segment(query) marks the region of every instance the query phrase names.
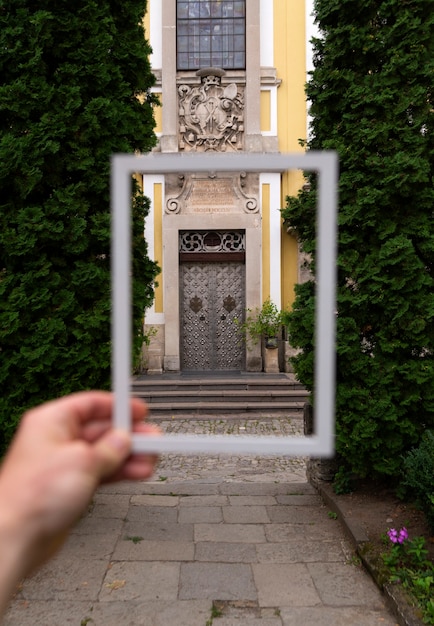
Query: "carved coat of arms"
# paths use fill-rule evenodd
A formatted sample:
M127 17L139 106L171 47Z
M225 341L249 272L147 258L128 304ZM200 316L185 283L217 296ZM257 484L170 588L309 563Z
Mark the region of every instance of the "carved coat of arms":
M192 87L183 83L178 89L179 101L180 150L211 151L241 150L243 146L243 117L244 105L243 96L235 82L222 87L221 78L226 72L218 68L208 68L197 71L202 80L201 85Z

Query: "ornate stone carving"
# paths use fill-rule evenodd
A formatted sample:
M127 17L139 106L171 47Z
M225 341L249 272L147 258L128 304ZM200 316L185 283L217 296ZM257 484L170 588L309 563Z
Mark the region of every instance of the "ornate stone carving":
M221 78L227 72L218 68L204 68L195 73L202 78L201 85L192 87L186 84L182 84L178 87L179 105L179 149L186 151L237 151L243 149L243 141L244 127L243 123L244 99L240 88L234 83L225 86L221 86Z
M166 213L171 214L183 213L188 214L223 213L259 213L258 199L259 181L257 174L236 173L222 174L218 176L214 173L207 174L194 174L175 178L173 174L167 176L167 188Z
M245 233L240 231L189 231L185 232L180 232L179 239L179 248L180 252L198 253L227 252L225 253L241 252L245 252Z

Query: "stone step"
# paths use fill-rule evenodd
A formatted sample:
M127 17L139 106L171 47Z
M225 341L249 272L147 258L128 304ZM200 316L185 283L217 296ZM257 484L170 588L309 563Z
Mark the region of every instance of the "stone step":
M179 414L199 414L204 415L242 413L257 413L266 414L288 412L303 411L304 402L276 402L269 404L262 402L228 402L219 401L215 402L194 402L190 403L182 402L167 402L151 403L149 406L151 416L158 414L167 415L172 413Z
M141 389L156 390L163 389L167 390L188 389L214 390L215 389L237 389L241 390L262 389L273 389L280 388L298 390L304 390L304 387L290 375L282 374L284 375L272 375L252 376L242 375L223 377L209 375L200 377L167 375L157 376L137 376L132 381L132 387L135 389Z
M266 413L286 411L301 411L309 397L309 392L289 374L270 375L266 374L250 374L234 373L225 375L212 374L186 375L139 376L132 380L132 395L145 400L150 406L151 414L206 414L221 413L232 414L248 412L255 413Z
M305 390L269 389L261 390L215 389L211 390L195 389L185 390L181 389L175 390L151 390L140 388L133 388L132 394L143 399L150 403L154 403L163 401L180 402L200 402L237 401L264 402L307 401L309 396Z

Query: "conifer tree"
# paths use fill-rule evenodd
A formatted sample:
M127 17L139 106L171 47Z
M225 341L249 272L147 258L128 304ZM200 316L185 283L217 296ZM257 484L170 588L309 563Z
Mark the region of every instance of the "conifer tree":
M110 200L109 186L110 154L118 152L148 151L155 145L152 99L148 92L153 82L148 57L150 49L145 39L143 20L146 3L142 0L3 0L0 9L0 412L0 431L6 444L21 412L28 407L61 394L87 388L107 388L110 383ZM135 187L133 206L134 251L133 262L135 280L134 333L139 337L144 308L151 303L156 266L147 256L142 230L148 204Z
M343 480L349 471L361 476L398 476L403 451L418 443L424 430L434 424L434 113L434 6L431 0L317 0L315 9L320 35L315 41L314 69L307 86L313 120L309 149L337 149L340 158L337 347L337 451L341 466L338 479ZM311 387L313 380L313 283L298 286L292 321L292 341L304 350L295 364L301 380ZM288 198L282 217L296 230L305 250L313 255L313 270L315 265L315 177L310 175L311 191L304 190L297 198Z

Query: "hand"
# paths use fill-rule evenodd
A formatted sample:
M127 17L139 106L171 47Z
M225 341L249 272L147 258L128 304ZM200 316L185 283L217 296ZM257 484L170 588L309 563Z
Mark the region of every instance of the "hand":
M152 455L130 455L131 437L127 432L112 429L111 422L113 403L113 395L105 392L84 392L62 398L37 407L25 414L1 468L0 475L0 545L2 556L0 567L0 591L4 582L3 569L9 567L9 581L15 577L15 582L52 555L66 538L67 532L87 506L99 484L106 481L128 479L147 479L152 474L157 458ZM142 422L147 413L146 405L137 400L131 400L133 431L152 436L159 433L158 428Z

